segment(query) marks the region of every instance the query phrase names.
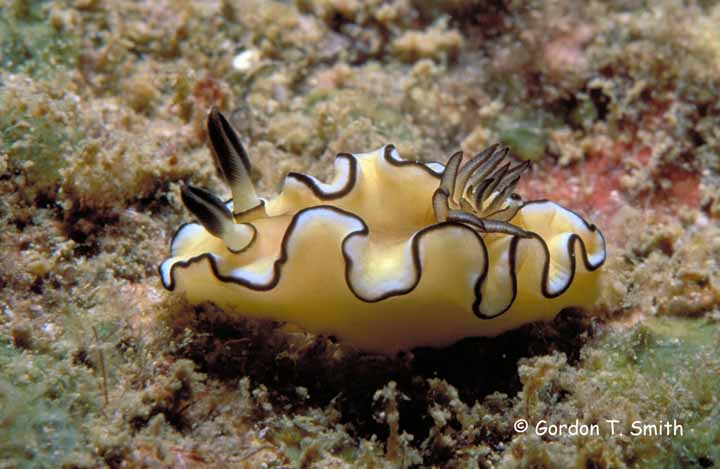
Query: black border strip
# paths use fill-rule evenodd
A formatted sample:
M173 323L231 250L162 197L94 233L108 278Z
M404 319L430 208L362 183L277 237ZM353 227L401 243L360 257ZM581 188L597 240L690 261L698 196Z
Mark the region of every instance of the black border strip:
M580 219L587 230L594 234L598 234L601 241L603 256L596 266L591 264L587 255L587 250L582 239L580 239L583 253L583 260L587 271L593 271L603 265L607 258L606 245L605 239L600 230L594 224L590 223L583 217L574 211L547 199L539 199L525 202L520 210L528 205L534 205L544 203L551 203L571 213ZM571 259L574 259L574 251L570 251ZM569 244L573 241L569 239L568 244ZM579 235L575 234L573 235L579 238Z
M250 220L258 218L254 215L265 215L265 200L258 197L259 203L255 206L239 212L232 211L232 214L236 222L243 223L242 219L250 218ZM226 207L228 202L232 201L232 198L225 202Z
M256 227L250 223L240 223L244 225L248 225L252 229L253 233L251 239L246 246L241 249L237 250L232 249L226 245L226 247L231 253L236 254L240 254L248 250L254 243L257 238L258 232Z
M566 292L574 280L576 269L575 243L580 243L584 265L587 271L591 272L602 266L607 259L606 244L604 237L594 224L589 223L581 216L575 212L546 199L539 199L524 203L518 212L528 205L551 203L566 210L579 218L585 226L587 230L594 234L597 233L600 237L603 255L601 260L595 265L590 264L587 247L581 237L577 233L572 233L567 242L566 247L570 261L570 276L565 286L556 293L549 293L548 288L550 263L551 259L550 252L546 242L537 233L529 232L533 238L539 240L545 255L545 259L542 270L541 291L542 295L548 299L556 298ZM493 319L507 312L514 303L517 295L517 274L516 269L517 247L522 238L513 235L509 250L509 270L511 274L511 286L513 293L511 300L505 309L493 315L486 315L479 311L482 300L481 288L488 272L487 269L482 275L475 287L476 298L472 308L476 316L481 319Z
M257 238L258 232L256 227L250 223L245 222L241 224L246 224L250 226L253 231L253 235L251 241L243 249L237 250L233 250L226 246L226 249L233 254L240 254L250 248ZM201 227L205 229L203 225L199 223L192 222L188 222L180 225L173 235L170 242L171 253L172 255L172 248L175 242L177 237L182 230L186 227L190 225L196 225ZM217 236L210 234L214 237L218 237Z
M335 161L339 158L347 159L349 163L348 179L343 187L334 192L325 192L322 188L318 186L315 180L307 175L300 173L290 172L286 175L286 179L292 179L299 182L311 190L315 196L321 200L326 201L338 199L343 197L349 193L356 185L358 174L358 163L357 159L354 155L347 153L341 153L336 156ZM283 186L281 193L285 190Z
M300 217L304 214L311 211L316 210L328 209L342 215L348 216L355 219L361 223L363 227L363 231L368 229L364 221L352 213L334 206L326 205L319 205L300 210L293 217L285 232L281 241L280 256L273 262L273 274L270 282L263 284L258 284L247 280L221 274L211 253L204 253L190 258L184 261L178 261L171 266L169 274L171 283L167 286L162 278L162 273L160 269L161 279L164 287L172 292L175 287L174 272L177 267L184 268L201 261L205 259L209 261L211 269L216 278L223 282L241 285L256 291L267 291L272 289L279 283L282 265L286 263L288 258L287 251L289 240L293 233ZM357 231L352 231L349 235Z
M243 279L220 274L214 257L209 253L204 253L184 261L177 261L171 266L169 274L170 284L166 285L160 269L161 279L164 287L171 291L175 288L174 272L176 268L183 268L206 259L209 261L212 273L219 281L241 285L256 291L267 291L275 287L280 282L282 267L288 260L288 244L300 217L307 212L326 209L353 218L362 225L362 229L350 231L341 242L341 250L346 263L345 270L345 278L347 286L359 300L369 303L378 302L391 297L410 293L416 288L422 278L422 267L420 257L420 242L425 234L450 226L468 230L476 237L483 249L485 261L483 267L474 287L475 300L472 306L473 313L480 319L493 319L505 313L513 304L517 295L517 277L516 266L517 248L521 238L513 235L509 250L509 269L511 277L512 298L504 309L493 315L487 315L480 312L482 297L481 288L489 272L489 254L483 238L474 230L460 223L452 222L444 222L428 226L416 232L411 239L411 253L415 279L410 288L391 290L377 298L365 298L353 288L350 276L354 261L347 251L346 244L352 236L369 236L369 229L365 221L350 212L330 205L320 205L303 209L295 214L282 238L280 255L273 265L273 274L270 281L265 284L259 284ZM605 243L604 238L594 225L588 223L580 216L570 210L566 209L577 216L585 224L589 231L598 233L602 242L603 259L596 265L592 265L588 259L587 248L581 237L574 233L568 238L567 248L570 261L570 276L564 288L555 293L549 293L548 287L550 260L550 252L546 242L535 232L532 237L539 240L545 253L545 259L542 272L541 292L545 298L555 298L564 293L573 282L576 270L575 243L579 242L585 267L589 271L595 270L603 264L606 258ZM547 200L537 200L525 204L547 203Z
M354 290L350 277L350 273L354 262L346 249L346 244L353 236L369 236L369 230L362 232L356 232L348 234L342 242L342 252L346 262L345 277L346 283L355 296L362 301L369 303L375 303L391 297L406 294L411 292L416 288L420 281L422 276L422 267L420 257L420 242L422 238L429 233L449 227L455 227L465 229L474 235L479 242L484 252L485 258L483 269L483 273L488 270L488 254L486 246L480 235L475 231L463 224L454 222L443 222L430 225L415 232L410 239L411 241L411 253L415 279L410 287L403 289L390 290L379 297L374 299L365 298Z
M424 163L416 161L407 160L401 159L396 159L391 155L394 149L396 152L396 148L393 144L389 144L384 147L384 153L383 157L387 162L396 167L411 166L417 167L423 170L438 180L442 178L443 172L438 173ZM443 163L433 162L436 163L441 164Z
M480 310L480 306L482 302L482 286L489 272L489 261L487 248L483 242L484 247L487 260L485 269L478 279L474 287L475 299L472 306L472 310L476 317L486 320L493 319L500 316L509 310L514 303L517 296L517 276L515 268L517 244L521 238L513 235L510 242L509 255L509 269L511 280L511 284L512 296L506 307L497 313L492 315L483 314Z
M361 218L350 212L331 205L316 205L298 211L293 217L282 238L280 255L273 264L273 274L269 283L259 284L246 280L220 274L215 260L210 253L204 253L183 261L177 261L171 266L169 274L170 284L166 285L159 266L158 270L164 287L171 291L175 288L174 272L177 267L183 268L208 258L212 272L219 281L238 284L257 291L267 291L275 287L280 281L282 267L288 260L287 245L301 215L312 210L327 209L353 218L360 222L363 228L349 233L341 242L341 250L346 263L345 276L347 286L359 300L370 303L381 301L388 298L412 292L419 284L422 274L419 243L425 234L447 226L461 227L473 233L479 241L485 256L485 264L474 287L475 297L472 307L473 312L479 319L493 319L505 313L513 304L517 295L517 276L516 267L517 247L522 238L513 235L510 245L509 260L509 269L511 276L512 299L503 310L493 315L486 315L480 312L482 297L481 289L489 271L489 254L483 238L475 231L461 223L445 222L430 225L415 232L411 239L411 253L415 279L410 288L391 290L375 299L364 298L353 288L350 275L354 261L347 251L346 244L352 236L369 236L369 228ZM569 237L566 247L570 261L570 276L565 286L556 293L550 293L548 289L550 262L550 252L546 242L537 234L531 232L533 238L538 239L544 250L545 258L542 273L541 292L545 298L554 298L563 294L570 286L574 280L576 269L575 244L579 242L585 269L592 272L604 263L607 257L605 239L595 225L589 223L581 216L575 212L546 199L524 202L518 213L527 205L552 203L576 216L585 226L587 230L600 236L603 257L596 265L591 264L588 254L587 246L579 235L574 233ZM347 158L350 165L347 183L336 192L324 192L314 180L303 174L289 173L287 177L292 177L306 186L321 200L334 200L347 195L356 185L358 174L358 161L356 155L341 152L336 158ZM385 145L383 158L395 167L410 166L418 167L439 180L441 176L423 163L393 158L392 153L395 148L393 145ZM185 223L178 228L171 240L171 248L181 230L190 223ZM247 248L254 243L256 235Z
M302 184L312 191L317 198L323 201L335 200L343 197L350 193L357 183L357 179L359 174L358 165L358 156L348 153L340 153L336 155L335 159L344 158L349 161L348 179L343 187L336 191L332 192L326 192L317 184L316 180L305 174L294 172L290 172L286 175L286 179L292 179ZM411 166L420 168L436 179L440 179L443 172L437 172L425 164L417 161L401 160L393 158L392 152L396 147L391 144L387 144L383 149L383 157L387 162L396 167ZM280 192L284 191L284 186ZM443 163L433 162L439 164ZM236 216L240 214L235 213Z

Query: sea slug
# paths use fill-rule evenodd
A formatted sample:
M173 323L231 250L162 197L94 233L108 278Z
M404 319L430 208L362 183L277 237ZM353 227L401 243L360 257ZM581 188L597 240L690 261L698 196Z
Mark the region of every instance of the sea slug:
M462 152L455 153L446 164L405 161L391 144L366 154L337 154L334 179L328 184L304 174L288 173L281 194L269 200L258 197L252 182L250 160L235 130L216 108L208 116L209 145L231 190L232 198L228 203L202 189L186 185L182 190L183 203L200 222L181 226L172 239L170 256L159 267L162 282L166 289L183 292L191 303L212 302L234 314L295 323L312 332L332 335L365 351L391 353L419 346L444 346L469 336L493 336L530 322L553 319L562 308L590 306L595 300L599 289L599 269L606 257L604 238L598 229L573 212L548 200L524 201L512 191L529 163L509 164L507 148L495 144L462 164Z

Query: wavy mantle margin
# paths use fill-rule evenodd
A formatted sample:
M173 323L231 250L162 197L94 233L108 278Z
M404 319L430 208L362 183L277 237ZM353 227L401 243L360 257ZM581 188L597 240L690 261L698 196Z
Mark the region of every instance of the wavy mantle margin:
M345 265L345 283L354 296L363 302L372 303L412 292L422 279L421 244L426 234L451 227L466 230L474 236L484 253L484 263L474 286L475 299L472 306L473 313L480 319L492 319L500 316L510 309L517 296L517 268L516 264L517 250L522 238L511 235L508 257L508 270L510 274L512 295L508 303L499 311L488 314L481 311L482 299L481 290L490 270L488 250L482 237L476 231L461 223L453 222L441 222L421 228L410 236L410 250L412 270L412 281L409 287L385 291L376 297L363 297L351 281L351 273L356 261L348 251L347 244L351 239L358 237L368 238L371 232L364 220L355 214L339 207L321 204L299 210L293 217L282 237L280 255L273 263L271 279L266 283L258 283L245 278L222 274L218 267L216 254L208 252L187 259L171 262L172 258L167 259L158 267L163 285L168 290L175 290L175 270L207 260L212 273L218 281L239 285L255 291L269 291L276 287L281 280L283 267L289 260L288 246L302 217L319 215L327 209L338 215L354 220L361 228L349 232L341 241L341 249ZM591 261L586 244L578 234L573 233L566 239L565 252L569 261L569 274L563 286L555 291L551 291L549 275L551 258L549 247L543 238L534 232L530 238L539 240L544 252L544 261L542 271L541 292L544 297L550 299L561 295L572 285L577 269L575 252L578 242L586 271L594 271L604 264L606 257L606 247L604 238L598 229L572 210L558 206L578 218L589 232L599 237L601 248L600 254L595 262ZM336 161L341 158L348 160L347 171L342 172L332 184L324 184L309 176L297 173L289 173L285 181L294 180L306 187L321 201L330 201L339 199L350 193L356 185L359 171L359 156L343 153L336 156ZM383 152L383 159L395 167L418 167L439 181L443 172L434 168L444 167L440 162L424 163L401 159L393 145L387 145ZM175 233L170 244L173 248L180 234L192 224L184 224ZM523 203L521 210L527 206L552 202L542 199ZM340 185L337 190L327 191L321 186ZM256 241L255 236L246 249Z

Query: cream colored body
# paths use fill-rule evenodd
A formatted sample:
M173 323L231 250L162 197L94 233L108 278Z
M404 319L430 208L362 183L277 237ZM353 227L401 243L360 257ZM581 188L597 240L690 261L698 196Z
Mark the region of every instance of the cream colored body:
M493 336L530 322L552 319L563 307L592 305L598 293L598 270L593 270L605 259L604 243L599 232L571 212L551 202L528 203L510 222L539 236L527 239L518 238L514 265L509 258L513 237L505 234L478 234L469 227L455 223L436 223L430 198L440 182L437 174L422 165L400 163L399 156L388 159L383 148L374 152L337 159L335 180L330 184L315 183L329 196L318 197L305 182L289 178L281 194L265 204L266 215L241 221L254 226L258 235L245 251L233 255L220 240L198 225L180 232L173 244L172 255L160 266L165 286L184 292L191 303L209 301L244 316L292 322L312 332L331 334L364 350L387 353L419 346L444 346L468 336ZM282 239L286 240L286 259L274 265L281 256ZM357 164L354 182L350 176L353 157ZM352 188L340 197L331 196L351 184ZM513 270L517 281L517 293L513 301ZM543 268L549 266L547 280L543 283ZM481 301L477 301L476 285L480 285ZM540 238L548 246L549 260ZM248 287L235 281L254 283Z

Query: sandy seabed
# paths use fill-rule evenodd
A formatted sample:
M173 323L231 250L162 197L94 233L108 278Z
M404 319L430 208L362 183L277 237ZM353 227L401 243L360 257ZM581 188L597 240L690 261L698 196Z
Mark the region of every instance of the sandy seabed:
M386 0L206 1L0 0L0 432L0 467L659 467L711 467L720 463L720 103L720 7L712 2L572 2ZM156 270L178 225L192 219L180 202L179 188L186 182L227 194L206 148L205 117L216 104L240 131L252 157L259 193L274 195L288 170L329 178L336 152L362 152L393 142L407 159L445 161L457 148L473 153L498 140L508 144L518 158L534 162L517 191L526 198L549 198L585 215L602 229L609 245L601 298L589 311L563 311L553 323L531 325L493 339L469 338L444 350L417 349L394 357L366 355L330 338L313 336L288 325L231 318L211 305L192 306L162 287ZM634 421L649 425L678 421L683 433L632 435ZM537 431L539 424L598 426L597 435Z

